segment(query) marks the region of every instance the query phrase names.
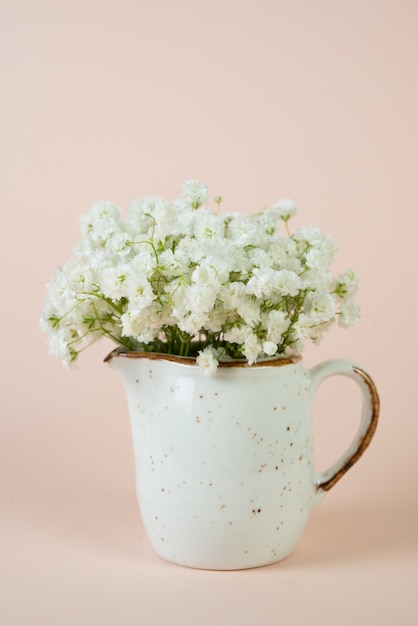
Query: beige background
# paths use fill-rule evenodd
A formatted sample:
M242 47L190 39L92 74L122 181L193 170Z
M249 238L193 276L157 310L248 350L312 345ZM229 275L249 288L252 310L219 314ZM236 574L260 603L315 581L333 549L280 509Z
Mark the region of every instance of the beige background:
M0 454L0 623L6 626L95 626L249 624L372 624L409 626L418 622L418 510L416 378L418 88L418 4L413 0L174 0L4 0L0 3L1 115L1 324L2 328ZM153 193L175 198L180 184L190 177L206 180L213 195L223 195L225 210L254 211L282 196L292 197L301 208L295 223L317 224L341 245L335 269L355 268L362 274L359 300L364 314L359 326L350 331L334 330L320 347L306 350L305 362L308 367L325 358L346 357L359 361L374 376L382 398L381 424L371 448L314 513L298 551L285 562L258 570L228 573L193 571L168 564L155 557L146 543L136 505L128 418L120 380L100 362L111 346L102 342L84 356L77 371L69 372L47 354L46 343L37 326L47 283L56 266L68 260L78 236L78 218L95 200L110 199L125 208L132 198ZM356 428L358 407L349 387L335 381L324 386L314 412L319 467L332 461L345 446Z

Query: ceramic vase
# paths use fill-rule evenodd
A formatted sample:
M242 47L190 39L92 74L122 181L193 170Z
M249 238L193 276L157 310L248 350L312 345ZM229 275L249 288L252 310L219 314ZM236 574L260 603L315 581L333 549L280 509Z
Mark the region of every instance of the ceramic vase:
M196 364L195 359L136 352L123 352L118 348L105 359L122 377L128 402L135 456L137 495L142 519L149 542L156 553L166 560L189 567L222 570L243 569L271 564L289 556L297 546L313 509L342 476L360 457L371 441L378 420L379 400L375 385L369 375L358 365L348 360L331 360L306 370L300 357L271 359L249 366L239 361L221 363L215 374L207 376ZM317 388L324 379L336 375L349 377L358 384L362 395L362 413L358 432L344 454L325 472L316 472L313 452L312 421L312 405Z

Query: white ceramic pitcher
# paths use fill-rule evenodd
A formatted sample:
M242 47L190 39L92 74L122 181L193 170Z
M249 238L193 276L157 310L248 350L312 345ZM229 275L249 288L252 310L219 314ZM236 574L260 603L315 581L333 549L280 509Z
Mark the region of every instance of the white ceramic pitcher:
M155 552L166 560L191 567L209 569L241 569L271 564L289 556L298 544L313 508L323 496L359 458L370 442L377 424L379 401L375 386L369 375L357 364L344 360L331 360L306 371L300 357L275 359L249 366L240 361L221 364L214 375L205 376L193 359L115 350L105 359L122 376L128 400L136 465L137 496L144 525L149 541ZM334 375L347 376L357 382L362 392L363 408L359 430L349 448L327 472L316 472L313 454L311 409L316 390L323 380Z

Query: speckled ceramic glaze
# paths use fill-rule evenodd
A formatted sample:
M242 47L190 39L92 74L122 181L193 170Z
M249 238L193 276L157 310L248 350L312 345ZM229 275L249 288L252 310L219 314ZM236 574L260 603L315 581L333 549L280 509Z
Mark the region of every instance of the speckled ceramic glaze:
M205 376L193 360L137 353L114 351L106 360L122 375L128 399L136 464L137 495L145 530L155 552L165 559L186 566L209 569L240 569L272 564L290 555L299 541L312 510L322 497L360 456L369 443L376 427L378 411L378 396L371 378L354 363L341 360L325 362L310 370L305 369L300 358L269 361L250 367L241 364L219 367L215 375ZM345 454L325 474L315 471L312 441L311 408L313 397L320 382L331 375L345 375L357 381L363 394L363 410L359 431Z

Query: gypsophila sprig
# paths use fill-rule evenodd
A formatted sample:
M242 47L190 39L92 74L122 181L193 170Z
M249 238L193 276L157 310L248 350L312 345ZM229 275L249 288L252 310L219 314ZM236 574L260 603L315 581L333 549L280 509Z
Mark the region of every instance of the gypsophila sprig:
M214 373L220 359L246 359L249 365L262 358L301 352L307 339L317 343L336 320L342 328L355 324L359 317L359 307L354 301L358 280L358 274L350 269L336 277L330 269L337 248L332 239L315 227L304 226L290 232L289 221L296 212L296 205L289 199L281 199L272 207L255 214L219 213L220 196L215 197L216 213L207 208L208 190L205 184L192 180L182 185L180 198L170 202L158 197L143 198L132 202L124 220L119 209L109 202L98 202L80 219L82 238L75 248L75 257L56 273L48 289L41 327L48 332L50 352L60 357L67 364L74 362L82 351L100 337L107 337L128 350L195 356L206 373Z

